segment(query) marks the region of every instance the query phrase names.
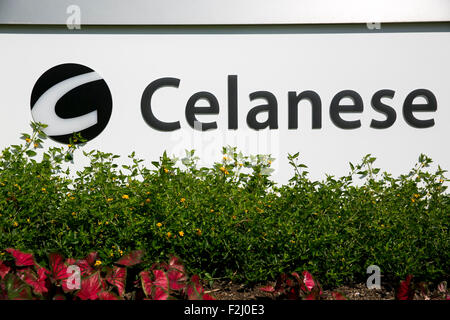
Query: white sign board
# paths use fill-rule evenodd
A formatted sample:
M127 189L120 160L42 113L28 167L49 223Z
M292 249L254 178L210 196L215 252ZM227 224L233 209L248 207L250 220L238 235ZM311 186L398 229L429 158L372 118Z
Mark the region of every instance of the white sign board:
M313 178L323 178L325 173L343 175L349 171L348 161L356 163L366 154L370 153L378 158L378 166L395 174L404 173L414 165L420 153L425 153L446 169L450 169L450 149L447 141L450 136L450 31L436 32L335 32L271 32L266 29L262 32L212 32L124 33L104 31L88 33L24 33L1 31L0 38L0 148L18 142L20 132L27 132L35 112L40 120L49 117L61 118L61 110L77 94L70 90L102 78L109 89L112 109L103 130L85 146L86 150L97 149L125 156L133 151L149 165L166 150L171 155L184 156L184 149L195 149L206 165L221 160L220 151L223 145L232 145L247 154L269 153L276 158L274 180L285 183L293 173L287 162L287 154L299 152ZM74 81L61 83L73 76L70 72L54 83L41 84L36 90L38 81L47 71L61 64L77 64L96 72ZM65 125L81 129L88 126L89 120L85 117L82 124L71 123L66 119L53 126L54 132L63 134ZM94 88L83 92L101 105L108 97ZM94 112L90 122L95 124L98 114ZM173 126L160 127L161 123L172 123ZM57 106L58 99L66 99ZM54 140L48 145L58 145Z

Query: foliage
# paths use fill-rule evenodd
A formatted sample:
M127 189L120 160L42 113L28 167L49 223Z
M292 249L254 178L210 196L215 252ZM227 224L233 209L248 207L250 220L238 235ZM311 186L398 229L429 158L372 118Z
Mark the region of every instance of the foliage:
M360 164L350 164L350 173L342 177L327 176L322 182L309 179L306 165L299 163L299 154L288 156L295 173L287 185L277 186L270 178L272 157L265 155L247 156L230 147L224 148L222 160L209 167L198 167L194 151L187 151L181 162L164 154L148 168L133 153L129 157L130 165L117 163L117 155L96 151L83 151L81 137L76 136L68 147L42 148L45 135L41 124L32 123L33 134L22 134L23 144L10 146L2 151L0 161L0 249L13 248L32 251L38 259L44 259L48 252L59 252L65 256L82 257L95 250L105 265L111 265L123 256L125 252L144 250L143 261L164 261L169 254L182 256L189 271L207 279L226 278L249 283L265 282L284 272L308 270L319 277L326 287L352 282L365 282L368 265L379 265L383 274L400 279L411 273L423 281L447 280L450 267L450 244L449 229L450 197L446 191L448 180L439 166L433 173L429 167L433 160L423 155L419 157L417 165L408 173L395 177L375 167L375 157L367 155ZM82 152L90 159L90 164L77 173L64 169L77 152ZM149 278L156 277L149 265L144 262ZM153 296L153 291L147 291L147 297Z
M151 269L155 277L151 278L148 271L142 271L139 276L142 281L142 287L139 286L139 281L128 274L129 268L142 263L143 251L133 251L115 262L113 266L104 266L98 256L97 252L92 252L82 259L65 259L58 253L49 253L48 258L48 267L36 262L33 254L9 248L5 251L11 255L12 260L4 261L0 260L0 300L121 300L126 298L131 299L140 299L145 295L147 300L187 299L192 300L213 300L211 296L205 293L198 276L194 275L190 282L178 257L171 257L168 264L155 264ZM77 286L74 280L71 266L77 266L80 271L80 280ZM127 285L127 278L131 282L137 285Z

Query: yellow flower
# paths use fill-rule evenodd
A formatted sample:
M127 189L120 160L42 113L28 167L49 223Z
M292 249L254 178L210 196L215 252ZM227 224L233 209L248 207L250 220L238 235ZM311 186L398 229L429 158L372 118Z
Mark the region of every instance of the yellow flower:
M413 197L411 200L414 204L415 200Z
M220 169L223 173L226 169L224 167L220 167Z
M213 213L214 211L214 209L211 209L210 212Z
M385 227L384 224L381 224L381 227L384 228Z
M113 198L109 198L108 197L107 202L109 202L113 201Z
M419 198L421 196L418 194L414 194L415 199L416 198Z
M170 171L166 168L164 168L164 172L167 173Z
M179 234L182 238L184 236L184 232L183 231L179 231Z
M180 201L180 202L184 203L182 202L185 202L186 199L185 198L181 198Z
M338 217L339 218L341 218L340 214Z
M269 160L268 163L269 165L273 162Z
M296 242L294 240L290 240L290 242L294 244Z
M239 163L239 166L242 167L244 165L241 163Z
M201 236L202 235L202 231L199 229L197 229L196 232L198 236Z
M26 138L25 140L28 144L29 142L30 144L31 140L30 138Z
M172 234L170 233L172 232L168 232L167 235L168 238L170 238Z
M41 188L41 191L44 192L46 191L46 188Z
M230 174L229 173L226 169L224 173L226 174L224 175L226 175Z
M75 200L75 197L70 197L70 200Z
M122 256L123 255L123 251L121 250L119 250L119 254Z
M232 219L236 219L237 218L234 214L232 217Z
M159 228L162 226L162 223L159 222L155 225Z
M71 148L72 146L72 144L68 144L68 147Z
M76 214L76 212L72 212L72 216L75 216Z
M27 218L27 222L30 223L30 218Z
M345 258L342 258L341 261L344 262L345 260Z
M111 251L110 256L113 257L114 255L113 251L112 253Z
M129 199L129 196L125 194L125 195L122 196L122 199Z
M109 221L106 221L105 224L108 225L109 225Z
M18 224L15 220L13 223L14 228L15 227L19 226L18 225Z
M99 260L97 260L94 265L94 266L98 266L102 264L103 263Z
M147 204L148 203L150 202L150 199L147 199L145 200Z
M34 143L34 148L37 148L39 145L36 143Z

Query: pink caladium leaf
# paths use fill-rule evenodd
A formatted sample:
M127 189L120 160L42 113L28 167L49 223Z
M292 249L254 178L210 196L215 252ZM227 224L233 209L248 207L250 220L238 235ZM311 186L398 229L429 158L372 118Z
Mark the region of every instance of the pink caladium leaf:
M95 263L98 258L98 253L96 252L92 252L88 254L84 260L86 261L88 265L93 266L94 266Z
M165 290L159 287L155 287L154 289L153 300L168 300L169 296L168 291Z
M312 276L308 271L303 271L303 273L302 273L304 277L303 280L303 282L308 290L311 291L315 286L316 285Z
M88 277L82 280L81 284L81 288L76 295L76 296L82 300L95 300L99 299L97 294L101 291L102 287L101 280L99 272L96 272L94 273Z
M153 282L148 271L142 271L140 274L142 288L144 292L147 297L150 297L152 292L152 288Z
M109 270L106 276L106 281L113 285L117 287L119 294L122 298L125 291L126 277L126 268L114 266L113 269Z
M178 270L179 272L184 273L185 273L185 269L182 263L181 263L179 258L175 256L172 256L169 261L169 268Z
M80 269L81 276L87 276L91 275L94 271L94 270L91 266L87 260L83 259L76 261L75 265L77 265Z
M141 250L135 250L128 254L127 254L119 259L119 260L115 263L123 266L127 266L129 267L138 264L142 262L142 258L144 254L145 253Z
M37 275L33 270L29 269L21 270L17 272L19 278L32 287L34 292L37 294L41 295L47 292L48 292L48 288L46 286L46 281L48 271L47 271L43 268L39 268Z
M33 254L29 253L25 253L11 248L9 248L5 250L9 253L14 257L16 266L34 266L35 264Z
M187 295L189 300L202 300L202 297L204 293L204 290L200 283L199 275L195 275L191 277L191 282L187 287Z
M12 300L31 300L32 296L31 287L24 282L24 281L19 278L20 275L11 274L11 273L6 276L5 287L7 295L7 299Z
M332 292L332 296L334 300L347 300L349 299L345 297L342 293L338 292Z
M203 294L202 298L204 299L202 300L216 300L215 298L208 294Z
M273 286L267 285L268 286L261 287L258 289L264 292L274 293L275 292L275 288Z
M120 300L114 293L107 291L102 291L97 294L100 301L101 300Z
M66 280L69 276L67 273L67 266L65 265L63 256L57 253L50 253L48 256L50 266L50 270L51 278L56 281L61 280Z
M168 295L169 289L169 280L167 275L164 271L160 270L153 270L154 278L153 284L154 288L153 292L152 290L152 295L154 300L165 300L168 298L169 294Z
M169 281L169 288L172 290L182 290L186 285L187 276L182 272L177 269L170 269L167 273L167 274Z
M0 260L0 278L3 279L4 279L4 277L8 274L11 269L5 264L4 263L4 262Z
M396 296L398 300L412 300L414 296L414 290L413 290L411 285L411 281L413 277L412 275L407 275L406 279L402 281L401 282L397 292Z

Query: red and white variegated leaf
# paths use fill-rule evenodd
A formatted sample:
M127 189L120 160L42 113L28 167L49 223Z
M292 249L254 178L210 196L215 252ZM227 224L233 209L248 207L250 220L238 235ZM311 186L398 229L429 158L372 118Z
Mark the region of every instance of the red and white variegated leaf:
M102 287L101 280L99 272L96 272L86 278L82 279L81 286L81 288L76 295L76 296L82 300L95 300L99 299L97 294L101 291Z
M142 271L140 274L142 288L144 292L147 297L151 297L152 291L153 282L148 271Z
M70 275L67 274L67 266L64 262L64 260L63 256L57 253L52 253L48 255L50 267L50 271L51 277L52 279L57 281L60 280L66 280Z
M128 254L127 254L119 259L116 263L117 264L124 266L132 266L138 264L142 262L142 258L144 254L145 253L141 250L135 250Z
M338 292L332 292L332 296L334 300L348 300L342 293Z
M153 296L153 300L168 300L169 296L169 292L157 286L155 286L153 290L154 290Z
M189 300L202 300L202 297L204 292L203 288L200 283L200 279L199 279L198 275L195 275L191 277L191 282L187 287L187 295Z
M47 275L50 272L45 269L46 268L38 267L37 275L32 269L27 269L21 270L17 272L20 278L25 282L32 287L34 292L37 294L41 295L47 292L48 292L48 288L46 287L46 283Z
M303 271L303 277L304 275L303 281L307 289L310 291L316 286L316 284L311 274L307 271Z
M114 293L107 291L102 291L97 294L100 301L101 300L120 300Z
M126 275L126 268L114 266L113 269L110 269L106 276L106 281L107 281L111 284L117 287L120 296L123 297L124 291L125 293Z
M98 257L98 253L96 252L92 252L88 254L84 260L91 266L95 266L94 265Z
M0 278L3 279L4 279L4 277L8 274L11 269L6 265L5 265L3 261L0 260Z
M172 290L181 290L186 287L187 276L177 268L171 268L167 273L167 274L169 281L169 288Z
M179 258L175 256L171 256L169 262L169 268L178 270L179 272L184 273L185 273L185 269L182 263L181 263Z
M29 253L25 253L11 248L9 248L5 250L9 253L14 257L16 266L34 266L35 264L33 254Z
M273 286L267 285L268 286L260 287L259 290L266 292L273 293L275 292L275 288Z

